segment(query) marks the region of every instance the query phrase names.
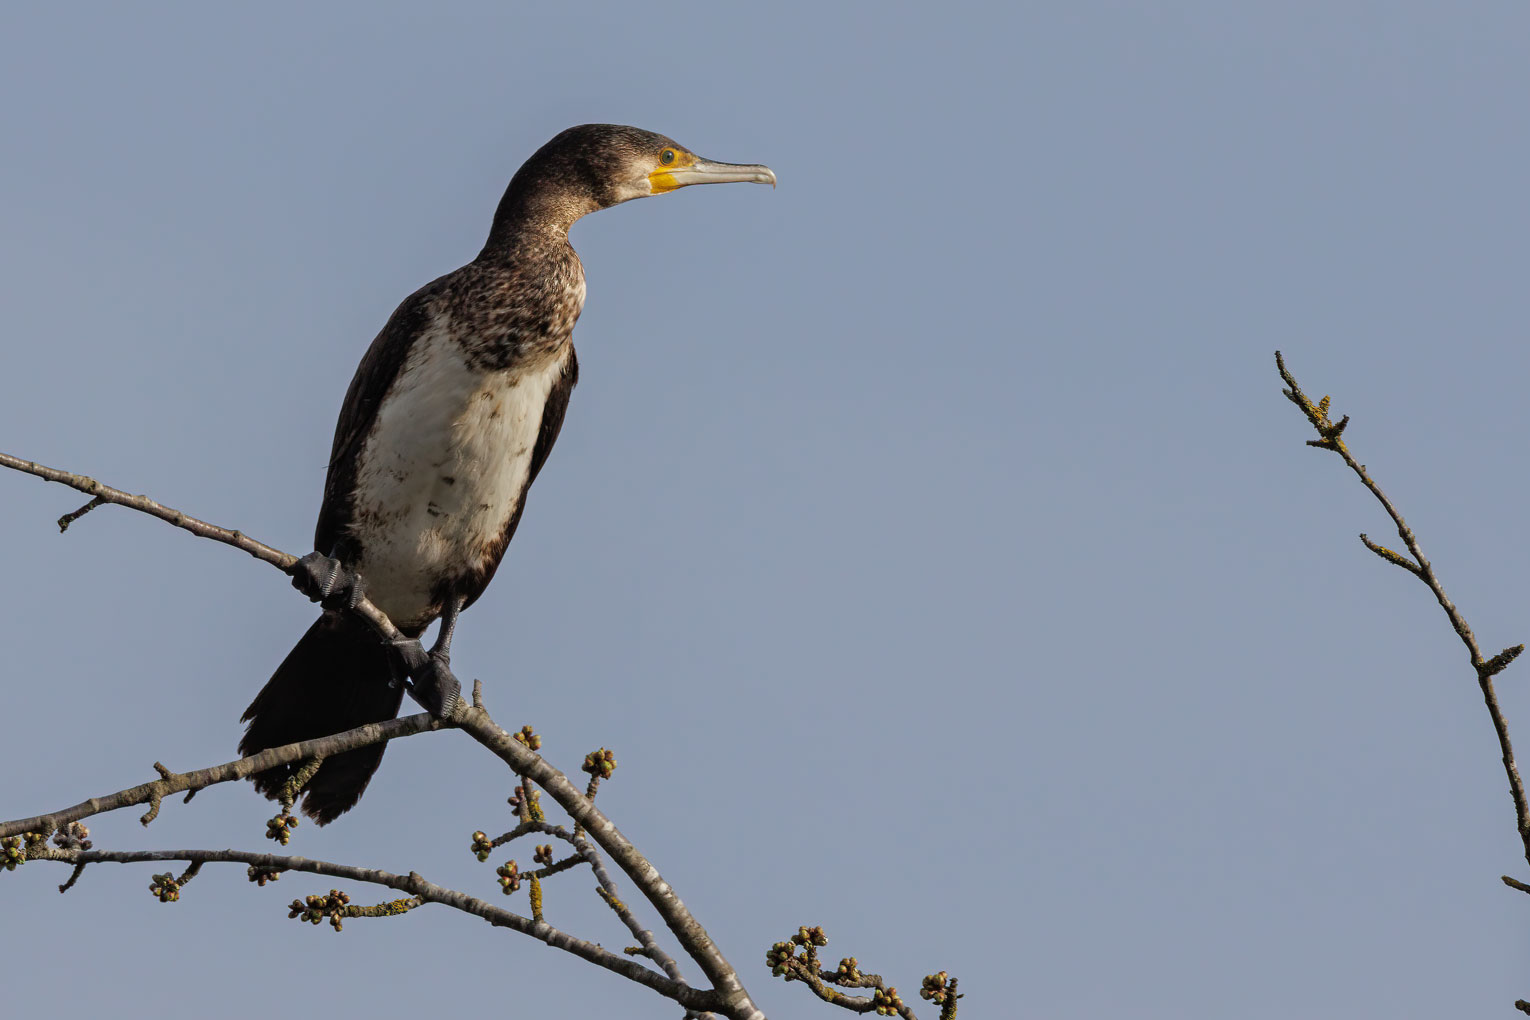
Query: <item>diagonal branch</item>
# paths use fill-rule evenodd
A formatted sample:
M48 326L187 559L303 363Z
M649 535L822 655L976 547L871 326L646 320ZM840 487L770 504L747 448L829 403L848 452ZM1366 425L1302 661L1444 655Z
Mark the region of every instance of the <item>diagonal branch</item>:
M58 522L62 531L94 506L108 503L140 511L190 532L194 535L232 546L290 575L298 558L254 539L241 532L209 523L157 502L143 495L134 495L106 485L92 478L50 467L0 452L0 467L6 467L70 487L94 496L90 504L61 518ZM388 617L364 596L351 610L370 624L386 641L395 642L403 638Z
M656 869L567 776L498 726L483 708L460 709L453 722L506 763L519 775L526 776L545 789L635 883L716 989L738 1009L746 1003L753 1009L736 973L706 931ZM764 1018L756 1009L756 1013L728 1014Z
M1390 516L1412 560L1378 545L1361 535L1362 542L1378 556L1406 569L1428 586L1467 650L1495 730L1515 809L1517 828L1522 842L1526 860L1530 864L1530 805L1514 755L1505 719L1500 708L1492 678L1523 651L1523 645L1508 648L1491 658L1485 658L1470 626L1447 594L1433 567L1423 553L1416 537L1396 507L1351 453L1341 437L1347 416L1336 424L1329 422L1327 396L1315 403L1306 396L1286 366L1281 353L1276 351L1276 360L1280 374L1287 387L1283 394L1301 409L1321 437L1308 445L1334 451L1369 490Z

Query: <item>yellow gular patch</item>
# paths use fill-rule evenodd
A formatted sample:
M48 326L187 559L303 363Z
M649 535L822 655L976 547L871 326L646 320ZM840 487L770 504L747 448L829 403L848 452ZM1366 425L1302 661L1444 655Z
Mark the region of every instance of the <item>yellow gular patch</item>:
M653 194L659 194L674 190L682 186L671 172L676 169L693 165L698 161L694 154L676 148L676 158L671 164L658 166L648 174L648 180Z

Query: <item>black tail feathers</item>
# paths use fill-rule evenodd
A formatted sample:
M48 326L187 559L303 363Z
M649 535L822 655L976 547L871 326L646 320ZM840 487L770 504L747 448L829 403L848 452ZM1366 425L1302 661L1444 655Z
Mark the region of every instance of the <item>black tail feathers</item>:
M324 736L396 716L405 690L395 675L395 659L390 650L365 623L347 614L325 614L308 630L253 701L241 719L250 723L238 747L245 757L273 747ZM386 745L379 744L328 757L305 787L302 812L323 826L356 804L379 765ZM250 776L258 791L275 800L298 765L283 765Z

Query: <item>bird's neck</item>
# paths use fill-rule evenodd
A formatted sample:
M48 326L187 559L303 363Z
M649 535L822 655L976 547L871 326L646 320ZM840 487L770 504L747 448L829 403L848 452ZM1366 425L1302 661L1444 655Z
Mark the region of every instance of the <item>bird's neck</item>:
M508 251L523 247L528 243L545 244L550 241L567 244L568 231L576 220L599 208L593 200L561 188L551 187L517 187L517 182L513 182L499 204L484 251L486 256L497 250Z

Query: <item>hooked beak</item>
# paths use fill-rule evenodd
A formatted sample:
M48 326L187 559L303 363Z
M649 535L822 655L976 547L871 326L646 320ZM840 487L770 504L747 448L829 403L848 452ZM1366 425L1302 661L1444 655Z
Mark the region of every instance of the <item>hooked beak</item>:
M659 194L690 185L741 182L768 184L775 188L776 178L774 173L768 166L753 164L733 164L697 159L689 164L659 168L648 174L652 194Z

